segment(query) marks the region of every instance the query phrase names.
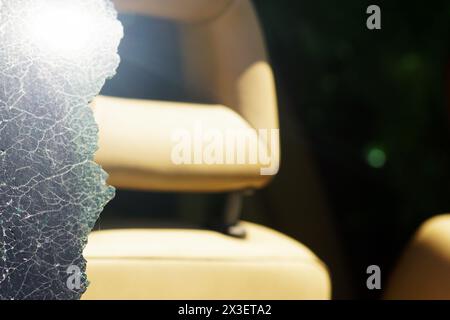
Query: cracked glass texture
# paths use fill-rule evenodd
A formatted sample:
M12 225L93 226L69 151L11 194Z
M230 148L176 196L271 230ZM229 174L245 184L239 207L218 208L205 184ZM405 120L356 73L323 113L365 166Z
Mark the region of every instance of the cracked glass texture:
M106 184L107 174L93 160L98 140L98 128L89 104L100 91L107 79L113 76L119 63L118 46L123 34L122 26L117 19L117 13L109 0L0 0L0 299L79 299L89 285L85 274L86 262L82 255L88 236L106 203L114 197L114 189ZM72 278L80 276L80 282L73 281L74 286L68 285ZM67 272L74 267L82 272L75 274Z

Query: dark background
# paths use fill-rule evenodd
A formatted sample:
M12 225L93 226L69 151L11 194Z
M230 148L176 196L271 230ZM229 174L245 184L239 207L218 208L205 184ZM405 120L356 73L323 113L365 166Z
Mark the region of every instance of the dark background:
M367 265L376 264L382 268L384 287L397 258L417 227L429 217L450 211L450 118L449 113L450 1L389 1L367 2L358 0L338 1L293 0L289 1L255 0L254 4L260 16L277 82L282 133L282 165L280 174L269 188L258 192L246 201L243 218L264 224L286 233L306 244L328 265L333 278L334 298L379 298L382 293L368 291L365 284ZM118 191L117 196L102 216L97 228L188 225L203 226L220 214L225 195L183 195ZM126 48L132 46L132 40L125 39L120 49L124 60L116 77L106 85L103 94L163 99L172 94L160 90L176 91L176 86L161 85L162 79L140 75L140 92L122 92L127 77L138 71L126 61ZM382 13L382 30L366 29L366 8L371 4L380 5ZM124 18L125 30L132 34L144 31ZM148 27L154 30L173 32L161 21ZM144 89L157 85L164 89L150 91Z
M433 215L450 211L450 137L448 93L450 86L448 81L450 56L450 1L380 1L376 2L354 1L284 1L256 0L255 4L260 14L277 80L282 121L294 117L307 143L340 237L343 241L344 255L348 260L352 275L360 275L369 264L379 264L388 272L408 239L421 222ZM366 8L371 4L379 4L382 12L382 29L371 31L365 27L367 17ZM367 157L375 148L385 153L386 161L382 167L372 167ZM365 282L356 283L351 275L353 292L357 297L374 297L363 287ZM289 163L290 168L284 166L281 176L301 164ZM295 142L292 138L293 143L284 146L284 151L294 153ZM295 180L282 187L295 188Z

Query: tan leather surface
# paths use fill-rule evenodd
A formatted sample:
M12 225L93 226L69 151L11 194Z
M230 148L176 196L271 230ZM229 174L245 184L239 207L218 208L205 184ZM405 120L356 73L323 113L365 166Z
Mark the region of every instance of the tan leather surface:
M387 299L450 299L450 214L436 217L431 219L422 225L405 251L392 275L389 280L388 286L384 297Z
M204 1L200 0L140 1L117 1L125 6L121 9L148 15L152 13L176 19L173 15L197 12L197 8L201 7L199 15L206 15L205 10L214 17L203 23L190 23L174 21L180 31L180 55L183 72L173 82L182 84L182 89L213 104L195 105L119 99L99 97L94 100L96 118L99 124L100 142L97 160L110 175L110 184L120 188L137 189L155 191L217 191L224 192L236 190L260 188L270 182L270 176L261 176L260 167L253 165L174 165L170 157L175 144L168 138L177 129L191 129L198 120L222 131L236 127L271 130L278 129L277 103L272 69L267 61L265 48L258 21L250 1ZM273 154L273 175L278 172L280 159L279 136L264 143L269 154Z
M192 230L116 230L95 232L90 236L88 245L84 253L88 263L87 270L90 286L83 299L329 299L331 290L328 272L325 266L311 251L301 244L275 231L253 224L243 223L248 233L246 240L232 238L212 231Z
M260 170L266 166L257 163L253 164L208 164L204 163L196 164L194 156L191 164L177 164L172 161L172 147L177 144L173 139L177 129L194 138L200 132L207 132L213 130L225 136L227 131L233 129L245 131L252 128L244 119L231 109L218 105L206 105L100 97L93 104L94 114L97 122L101 128L99 135L99 150L96 154L96 159L110 175L109 183L120 188L140 189L190 191L218 191L253 188L258 188L267 183L270 177L261 175ZM260 141L260 147L264 149L264 144ZM246 155L250 148L247 144ZM192 149L196 148L192 140Z
M221 14L234 0L162 0L113 0L114 3L117 9L122 12L138 13L146 15L156 16L171 19L187 22L202 22L209 19L212 19Z

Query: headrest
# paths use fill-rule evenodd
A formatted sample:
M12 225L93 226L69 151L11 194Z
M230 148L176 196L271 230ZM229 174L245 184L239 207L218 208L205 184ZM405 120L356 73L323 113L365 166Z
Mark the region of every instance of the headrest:
M278 140L271 140L275 145L270 154L271 162L263 165L258 162L249 162L248 153L254 150L263 150L267 147L256 135L254 144L241 134L251 133L251 126L241 117L229 108L218 105L201 105L182 103L126 99L111 97L98 97L93 104L94 115L100 128L99 149L96 155L96 159L110 175L110 183L119 188L164 191L218 192L261 188L272 177L260 174L263 168L271 168L278 169ZM214 159L206 157L214 142L223 143L223 153L211 155ZM226 137L233 143L231 158L227 152ZM243 153L234 150L242 145ZM238 161L242 153L245 164ZM205 137L213 140L204 142ZM229 135L236 132L236 136Z
M181 102L167 102L100 96L93 101L94 111L100 131L99 148L96 158L110 175L110 184L120 188L159 191L220 192L260 188L267 184L278 171L280 157L277 102L273 74L266 57L263 39L254 9L250 0L115 0L121 12L132 12L187 21L215 20L215 23L196 23L194 27L180 34L180 48L182 71L177 78L192 96L207 96L206 103L190 103L189 98ZM126 82L124 86L133 86L133 83Z
M178 20L184 22L199 22L211 19L220 15L234 0L113 0L119 12L128 13L135 13L143 15L157 16L170 19Z

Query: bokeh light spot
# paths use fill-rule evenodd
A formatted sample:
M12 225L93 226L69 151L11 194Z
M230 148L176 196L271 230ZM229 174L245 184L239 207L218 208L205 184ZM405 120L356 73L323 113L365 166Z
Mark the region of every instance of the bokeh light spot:
M373 168L377 168L378 169L384 167L386 163L387 159L386 152L379 148L372 148L368 151L367 156L367 161L369 165Z

